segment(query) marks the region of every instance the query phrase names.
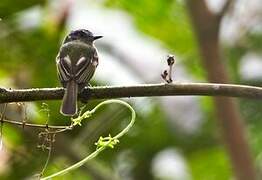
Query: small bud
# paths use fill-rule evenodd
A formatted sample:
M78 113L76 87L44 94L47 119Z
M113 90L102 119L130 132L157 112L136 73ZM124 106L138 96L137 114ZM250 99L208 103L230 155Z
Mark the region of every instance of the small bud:
M167 58L167 62L168 66L170 66L174 64L175 62L175 60L174 55L168 55Z
M161 76L165 81L168 74L167 70L163 70L165 71L161 74Z

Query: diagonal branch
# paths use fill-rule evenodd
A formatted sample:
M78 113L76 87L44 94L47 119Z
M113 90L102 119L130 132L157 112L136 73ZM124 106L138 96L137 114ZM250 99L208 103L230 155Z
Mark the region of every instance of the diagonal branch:
M228 11L232 6L234 4L235 0L227 0L224 4L221 10L217 15L218 20L221 21L221 20Z
M80 94L80 99L84 102L90 99L108 99L113 98L136 97L166 96L217 96L238 97L247 98L262 99L262 87L251 86L243 85L225 84L207 83L174 83L170 84L143 84L131 86L109 86L87 87ZM46 88L24 89L10 89L0 88L0 103L32 101L57 100L62 99L64 92L63 88Z

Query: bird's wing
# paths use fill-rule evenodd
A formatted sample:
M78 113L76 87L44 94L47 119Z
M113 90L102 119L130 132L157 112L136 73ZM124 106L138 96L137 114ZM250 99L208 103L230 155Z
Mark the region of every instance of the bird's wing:
M69 56L62 57L58 56L56 61L58 76L62 84L63 83L64 83L68 81L72 78L71 75L72 70L71 65L71 61Z
M81 57L81 59L77 62L76 67L76 73L75 78L76 82L80 84L85 83L87 83L92 77L95 71L96 67L96 66L93 65L92 60L95 57L92 57L91 61L85 58L86 57Z
M57 58L57 66L59 78L62 84L67 82L72 79L73 79L79 84L86 84L92 77L98 64L98 58L97 53L95 48L85 44L81 43L68 43L64 45L63 45ZM74 50L77 48L77 51Z

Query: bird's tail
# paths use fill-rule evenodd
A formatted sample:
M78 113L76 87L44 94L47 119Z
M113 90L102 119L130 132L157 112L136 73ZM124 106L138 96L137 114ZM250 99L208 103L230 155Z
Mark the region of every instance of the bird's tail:
M65 92L62 103L60 110L61 113L66 116L72 116L76 114L77 112L77 100L78 88L78 84L74 81L72 80L68 82L66 87Z

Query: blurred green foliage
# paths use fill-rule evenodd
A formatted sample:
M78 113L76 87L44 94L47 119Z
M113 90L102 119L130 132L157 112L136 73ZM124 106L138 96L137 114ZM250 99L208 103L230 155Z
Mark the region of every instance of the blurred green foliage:
M109 7L120 8L125 10L134 17L134 21L138 28L145 33L161 41L165 47L169 48L171 53L176 52L182 60L189 72L198 78L204 79L204 72L200 63L197 44L194 36L193 31L190 20L190 18L187 13L186 7L183 1L163 0L155 0L153 4L151 0L134 1L116 0L107 0L105 4Z
M193 176L195 180L207 180L226 179L230 179L228 178L232 176L232 169L231 169L229 164L229 160L223 149L217 148L211 149L213 148L210 148L206 149L202 149L201 151L193 153L194 154L190 155L190 159L189 163L192 168L191 167L192 172L192 176Z
M9 17L16 13L33 6L38 5L42 5L44 4L45 0L35 0L19 1L15 1L15 2L7 0L1 0L0 7L0 17L3 18Z

